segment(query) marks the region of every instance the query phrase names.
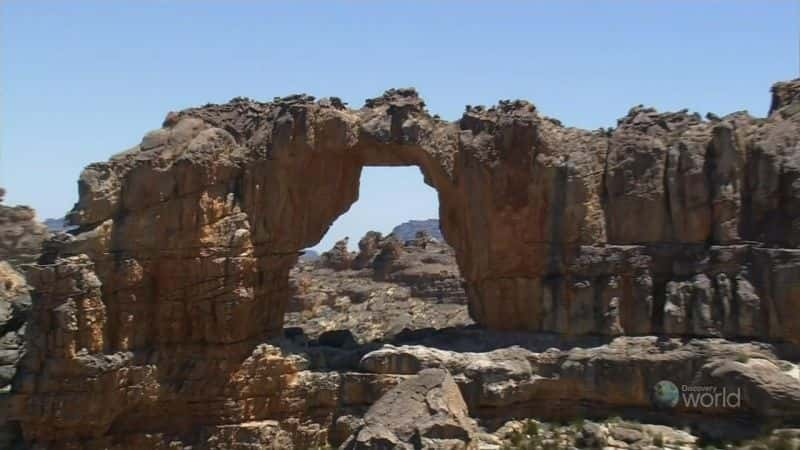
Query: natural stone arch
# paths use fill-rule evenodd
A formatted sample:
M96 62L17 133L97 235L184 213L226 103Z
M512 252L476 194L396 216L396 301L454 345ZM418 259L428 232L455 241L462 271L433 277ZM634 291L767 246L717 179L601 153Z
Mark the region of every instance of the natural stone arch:
M59 250L62 255L85 253L94 261L104 288L103 299L109 310L108 349L135 348L157 342L231 342L280 332L288 291L288 271L295 262L298 251L319 241L332 222L356 200L361 168L367 165L419 165L430 184L446 185L448 162L426 152L424 140L439 139L453 147L452 137L434 127L414 91L392 91L360 113L347 110L337 100L315 103L309 97L291 97L268 105L240 99L229 104L169 115L163 128L147 135L140 146L113 158L109 162L88 167L81 179L81 199L70 218L84 229L76 241ZM427 134L413 141L395 124L400 116L422 123L410 132ZM169 327L146 330L126 328L124 316L132 317L127 323L149 320ZM248 112L256 111L256 119L247 118ZM442 156L452 157L452 149Z
M357 110L347 109L339 100L294 96L263 103L240 98L223 105L211 105L169 114L162 129L149 133L137 147L86 169L80 180L80 200L69 218L80 227L74 240L55 249L60 256L87 254L102 285L107 322L104 326L105 349L130 349L155 343L232 342L279 333L288 294L288 273L299 251L318 242L332 222L356 200L361 167L375 165L417 165L439 195L441 223L446 240L454 247L469 299L470 313L477 323L495 329L521 329L576 334L735 334L784 336L788 329L776 322L787 296L755 308L747 326L730 325L736 318L712 318L708 304L687 305L670 282L702 275L688 289L699 292L717 288L704 282L720 275L742 281L741 291L765 288L771 281L756 274L741 277L735 268L708 268L692 262L694 247L713 260L716 256L702 246L736 243L743 237L786 246L795 246L799 235L794 229L775 230L744 214L745 208L772 208L774 203L743 191L746 173L765 169L744 164L741 154L748 147L755 156L776 151L750 142L771 142L764 136L790 134L794 123L775 113L769 127L752 127L753 119L740 115L706 121L685 112L660 114L642 107L633 108L613 132L579 130L539 115L531 103L507 100L492 108L468 107L459 122L445 122L429 114L414 89L391 90ZM750 256L733 248L723 248L721 258L745 264ZM698 323L671 323L674 310ZM773 214L795 214L779 204ZM133 326L143 319L149 327ZM794 172L775 176L790 179Z
M357 110L346 109L337 99L317 101L301 95L263 104L244 99L173 113L135 148L87 168L79 179L80 198L69 218L79 228L70 235L59 234L47 242L41 260L26 272L34 297L23 359L15 383L11 419L20 422L26 441L71 443L133 433L190 432L196 424L195 408L203 403L201 422L213 425L302 416L316 410L335 411L348 379L333 373L326 383L315 383L318 373L303 369L307 361L264 341L281 330L289 271L300 250L320 240L328 226L356 200L360 168L366 165L418 165L439 196L441 225L465 279L472 318L487 328L532 330L576 335L661 334L684 336L722 336L797 343L800 305L800 161L799 82L776 84L773 110L766 120L739 113L705 121L688 112L660 113L648 108L634 107L614 130L582 131L538 115L530 102L502 102L494 108L470 107L455 124L430 116L414 90L391 90Z
M603 240L602 224L586 224L585 204L598 205L596 180L586 186L577 166L571 167L551 152L564 150L548 132L560 128L557 123L539 118L530 103L505 103L495 109L470 109L460 123L447 123L429 115L414 90L391 90L356 112L345 108L336 99L317 102L300 95L265 104L239 99L225 105L210 106L169 115L162 129L149 133L138 147L87 169L81 179L81 199L69 219L81 226L77 241L60 249L62 255L85 253L95 262L109 312L108 345L111 349L134 348L154 342L233 342L279 331L288 294L287 280L298 251L319 242L331 223L355 201L362 166L416 165L439 194L441 222L445 238L456 250L457 260L467 282L472 314L479 323L496 328L538 328L538 277L558 261L542 263L546 242ZM602 139L595 145L580 164L601 164ZM126 325L143 319L156 324L152 330L131 329ZM588 198L567 212L566 204L576 195ZM553 234L551 220L562 221L566 227ZM591 139L591 133L570 130L566 132Z

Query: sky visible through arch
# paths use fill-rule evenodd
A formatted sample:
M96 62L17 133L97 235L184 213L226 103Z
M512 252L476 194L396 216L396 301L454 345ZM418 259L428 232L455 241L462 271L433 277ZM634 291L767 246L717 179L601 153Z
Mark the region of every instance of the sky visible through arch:
M137 144L147 131L158 127L168 111L245 96L261 100L303 91L318 97L337 95L354 107L392 87L416 86L433 112L449 120L458 120L466 104L494 104L498 99L521 98L533 101L542 113L559 119L566 125L591 129L611 126L632 106L642 103L663 110L688 109L723 114L743 109L762 117L768 109L772 82L798 77L798 2L794 0L610 1L375 2L133 1L82 1L1 0L0 9L0 186L7 188L6 203L33 205L41 218L62 216L77 199L76 181L82 167ZM417 168L369 168L363 174L361 198L318 247L327 248L336 238L347 236L356 241L367 229L390 230L399 211L407 219L435 218L438 208L434 191L425 185Z
M321 241L312 248L318 252L327 251L339 240L345 237L349 238L349 248L356 250L359 239L368 231L373 230L388 234L398 224L413 219L421 219L438 218L438 197L435 189L424 183L424 178L419 168L415 166L401 167L363 167L360 180L359 198L346 213L337 218Z

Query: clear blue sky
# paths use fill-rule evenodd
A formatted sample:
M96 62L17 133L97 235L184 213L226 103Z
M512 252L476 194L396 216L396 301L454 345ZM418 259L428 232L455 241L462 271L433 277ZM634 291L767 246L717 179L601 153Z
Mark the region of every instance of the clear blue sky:
M59 217L77 200L76 180L83 166L138 143L145 132L159 126L166 112L211 102L223 102L240 95L260 99L300 92L321 96L338 95L356 107L390 87L417 86L432 111L448 119L458 119L465 104L492 104L503 98L531 99L545 114L559 118L568 125L590 128L613 125L634 104L644 103L662 110L688 109L725 114L742 108L763 116L769 105L769 87L774 81L798 77L798 1L619 1L354 2L154 1L60 1L0 0L2 30L0 30L2 109L0 128L0 185L8 188L7 202L33 205L42 217ZM379 168L364 172L360 201L338 221L321 247L328 247L336 237L349 235L354 241L369 228L387 231L402 219L436 217L438 207L432 190L423 185L417 169Z

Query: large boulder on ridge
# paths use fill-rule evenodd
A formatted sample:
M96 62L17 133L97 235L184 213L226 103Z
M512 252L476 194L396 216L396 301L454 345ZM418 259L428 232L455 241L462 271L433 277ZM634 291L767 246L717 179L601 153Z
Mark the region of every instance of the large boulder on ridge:
M473 420L469 418L467 407L455 382L450 374L444 369L427 369L421 371L413 377L399 384L373 404L364 417L364 425L353 434L340 448L344 450L391 449L450 449L454 450L472 448L477 448L472 441L477 428Z

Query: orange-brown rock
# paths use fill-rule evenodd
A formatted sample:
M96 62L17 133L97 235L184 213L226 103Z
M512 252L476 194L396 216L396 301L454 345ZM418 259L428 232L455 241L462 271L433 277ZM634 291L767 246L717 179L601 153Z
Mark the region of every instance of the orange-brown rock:
M80 227L75 241L60 248L63 255L85 254L95 263L114 325L108 338L111 348L129 349L161 342L233 342L279 332L288 296L287 276L300 250L318 242L331 223L357 199L360 169L370 165L417 165L439 193L442 229L455 254L467 287L472 318L491 328L545 330L573 333L632 334L685 332L663 323L670 282L682 282L701 274L710 280L741 280L759 300L741 309L759 309L761 316L751 318L776 338L797 340L789 324L775 321L798 302L794 287L786 286L775 296L758 274L761 247L796 248L800 240L800 161L797 150L800 115L794 114L797 82L776 84L773 112L768 119L755 119L743 113L707 120L686 112L662 113L643 107L633 108L614 130L590 132L568 127L540 115L531 103L507 100L492 108L468 107L460 121L450 124L430 115L415 90L391 90L357 110L346 109L340 101L299 95L264 103L243 99L170 114L161 129L148 133L139 145L105 162L89 166L80 179L80 200L68 218ZM723 305L727 287L711 286L711 309L722 311L714 322L686 325L704 334L736 336L738 332L723 316L737 308L738 295L731 293L729 310ZM174 324L145 332L128 329L123 324L142 320ZM737 254L737 265L713 262L714 250ZM798 267L794 250L784 250L782 268ZM614 259L632 251L636 260Z
M45 225L36 221L36 214L32 208L25 206L9 206L2 204L5 190L0 187L0 261L4 260L18 268L22 264L34 262L41 251L42 242L49 237L50 233Z
M364 416L364 424L340 447L347 450L376 449L387 449L410 450L421 448L428 449L449 449L458 450L477 449L477 445L472 444L475 440L476 425L468 415L467 406L454 379L445 369L426 369L399 384L374 403Z
M268 425L222 430L213 427L319 414L335 409L338 373L308 373L263 340L280 334L290 293L288 277L300 251L317 243L333 221L357 199L360 170L365 166L417 165L439 196L443 236L454 249L474 321L488 328L558 332L567 335L655 334L740 337L800 343L800 275L800 117L797 81L776 85L772 111L766 120L739 114L705 120L686 112L661 113L642 107L633 108L614 130L591 132L567 127L541 115L526 101L504 101L492 108L468 107L460 121L449 123L430 115L414 89L391 90L354 111L337 100L297 95L265 103L242 99L169 114L161 129L148 133L137 147L86 168L79 181L80 199L68 218L79 229L50 241L39 265L28 271L29 282L35 289L28 351L15 382L15 414L28 441L64 445L85 438L100 442L109 436L182 432L206 424L225 436L279 433Z

